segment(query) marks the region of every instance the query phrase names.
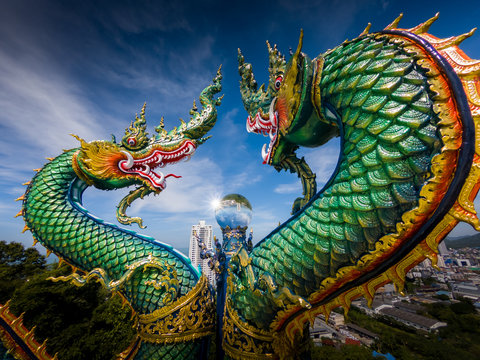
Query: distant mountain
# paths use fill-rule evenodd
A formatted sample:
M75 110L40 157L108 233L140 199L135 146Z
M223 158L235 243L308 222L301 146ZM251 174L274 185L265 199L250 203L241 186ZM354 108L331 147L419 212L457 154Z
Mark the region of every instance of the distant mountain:
M480 234L477 234L473 235L460 237L450 238L447 237L445 240L445 243L448 248L458 249L462 248L469 247L473 248L480 247Z

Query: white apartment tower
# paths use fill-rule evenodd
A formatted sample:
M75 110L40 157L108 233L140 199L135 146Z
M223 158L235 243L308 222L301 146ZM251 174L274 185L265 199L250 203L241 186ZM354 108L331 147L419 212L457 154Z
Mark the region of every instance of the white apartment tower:
M193 266L197 267L200 266L202 273L206 275L208 279L211 284L215 284L215 275L208 265L208 259L202 260L200 257L200 248L196 236L200 238L208 249L213 249L213 234L212 225L206 225L205 220L200 220L198 225L192 225L192 228L190 236L189 257L191 259Z

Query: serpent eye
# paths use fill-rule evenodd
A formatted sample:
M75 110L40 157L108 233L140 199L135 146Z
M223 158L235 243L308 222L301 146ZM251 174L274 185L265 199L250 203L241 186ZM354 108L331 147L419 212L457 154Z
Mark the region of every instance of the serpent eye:
M283 79L283 76L278 76L275 81L274 86L277 91L280 87Z
M130 137L127 139L127 143L128 145L133 147L134 146L138 143L137 142L135 138L136 137Z

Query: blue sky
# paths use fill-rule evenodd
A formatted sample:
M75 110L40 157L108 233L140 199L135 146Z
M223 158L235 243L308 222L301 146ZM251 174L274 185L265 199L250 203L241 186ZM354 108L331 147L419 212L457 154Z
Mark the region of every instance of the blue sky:
M249 199L254 209L252 225L256 242L288 218L293 200L301 194L301 184L295 174L279 173L262 163L260 152L265 138L245 132L246 113L240 98L237 65L237 48L241 48L248 62L252 62L257 81L267 81L268 58L265 40L276 43L283 54L296 47L300 28L304 29L304 51L312 57L358 35L370 21L373 31L381 30L403 11L402 27L412 27L440 12L440 19L430 28L433 34L442 37L460 34L480 25L480 6L477 1L361 1L344 0L324 1L129 1L8 1L2 0L0 15L0 240L18 241L31 246L32 240L29 233L21 234L23 219L13 217L20 209L20 203L12 201L24 192L22 184L33 176L32 169L41 167L48 157L55 157L65 148L77 147L78 143L68 133L74 133L87 140L121 138L127 125L147 102L146 116L151 133L163 115L167 129L177 125L179 116L186 119L193 100L212 79L219 65L223 65L223 91L225 98L219 110L217 124L210 134L214 136L198 149L190 161L164 170L184 176L180 179L168 178L167 189L159 196L135 202L129 214L143 217L147 228L142 232L182 249L187 248L190 228L202 218L213 225L217 236L221 234L214 218L211 200L229 193L241 193ZM317 176L319 188L327 180L337 161L339 142L335 140L321 148L302 151ZM115 223L115 207L128 190L105 192L90 188L85 194L84 205L104 219ZM480 34L464 42L462 48L470 57L480 59ZM474 233L468 226L460 226L452 235L460 235Z

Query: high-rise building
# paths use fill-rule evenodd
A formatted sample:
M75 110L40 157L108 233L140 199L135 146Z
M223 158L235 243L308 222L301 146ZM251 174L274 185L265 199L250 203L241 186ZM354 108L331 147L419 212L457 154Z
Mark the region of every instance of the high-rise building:
M215 274L208 265L208 259L202 260L200 257L200 252L201 250L198 243L197 237L200 238L208 249L212 249L213 239L213 234L212 225L206 225L205 220L200 220L198 225L192 225L192 228L190 236L189 257L191 260L193 265L196 267L200 266L202 273L206 275L210 283L213 284L215 283Z

